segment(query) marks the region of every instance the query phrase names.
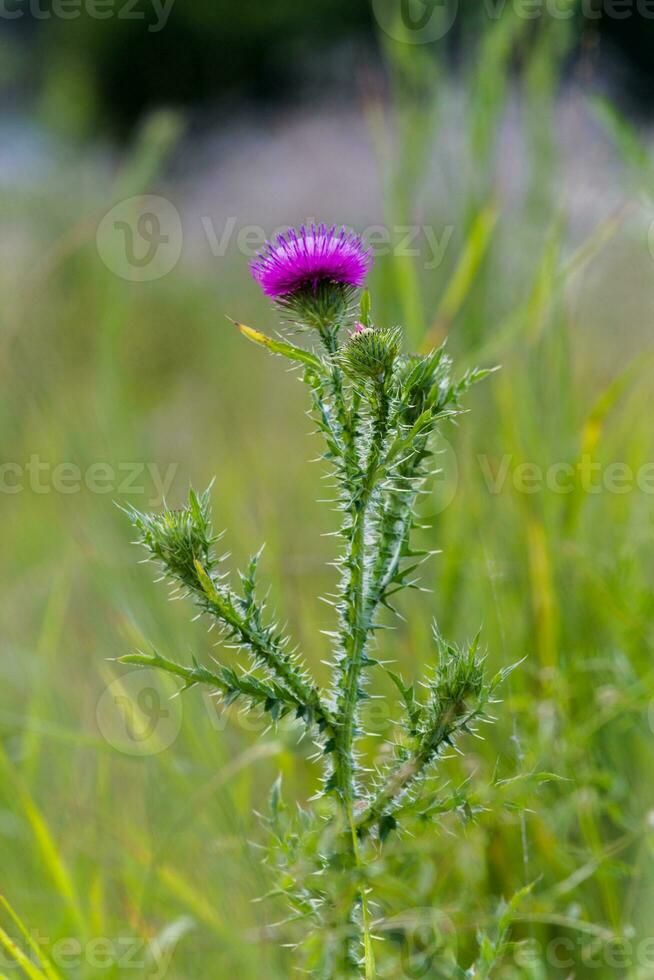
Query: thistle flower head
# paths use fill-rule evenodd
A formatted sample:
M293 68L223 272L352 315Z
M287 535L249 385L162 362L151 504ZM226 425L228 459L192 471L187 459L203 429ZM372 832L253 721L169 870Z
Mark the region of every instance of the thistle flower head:
M366 247L361 237L345 229L313 224L307 228L303 226L298 230L291 228L284 234L279 235L274 242L268 242L251 265L252 274L266 295L274 299L284 298L308 288L316 291L319 285L326 282L347 287L361 287L372 263L372 253Z
M380 381L388 376L399 354L401 342L401 332L400 328L378 329L358 324L347 343L341 350L340 358L343 369L354 379Z

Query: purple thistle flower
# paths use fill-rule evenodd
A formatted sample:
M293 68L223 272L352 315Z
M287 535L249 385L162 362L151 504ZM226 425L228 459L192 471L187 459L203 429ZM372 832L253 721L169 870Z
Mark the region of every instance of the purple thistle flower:
M316 289L321 281L352 287L361 287L372 263L372 251L366 248L360 236L348 231L343 227L337 231L335 227L329 229L323 224L317 225L313 224L308 228L302 227L297 231L291 228L272 243L268 241L251 266L253 276L267 296L277 299L289 296L307 287Z

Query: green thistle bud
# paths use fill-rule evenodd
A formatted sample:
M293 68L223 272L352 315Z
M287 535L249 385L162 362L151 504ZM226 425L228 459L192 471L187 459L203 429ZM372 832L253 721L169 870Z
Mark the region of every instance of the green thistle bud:
M377 329L359 324L341 352L341 366L354 379L369 379L375 381L383 381L391 371L400 351L401 333L400 328L384 329Z

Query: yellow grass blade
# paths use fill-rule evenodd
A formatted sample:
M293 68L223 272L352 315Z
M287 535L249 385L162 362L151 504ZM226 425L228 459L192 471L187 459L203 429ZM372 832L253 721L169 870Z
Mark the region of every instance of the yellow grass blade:
M83 933L86 932L84 917L70 874L58 850L56 842L46 821L26 787L11 765L2 747L0 747L0 773L4 781L12 784L16 797L31 829L44 866L52 879L60 895Z
M39 966L43 968L43 972L49 980L60 980L60 976L54 968L48 961L43 959L43 952L30 934L27 928L6 898L6 897L0 894L0 904L5 910L15 925L34 954Z
M530 576L532 588L532 601L536 626L536 641L541 667L549 671L557 664L558 628L558 610L546 530L541 521L532 516L527 522L527 536Z
M25 975L32 980L48 980L47 975L37 968L21 949L0 926L0 946L17 965L21 967Z

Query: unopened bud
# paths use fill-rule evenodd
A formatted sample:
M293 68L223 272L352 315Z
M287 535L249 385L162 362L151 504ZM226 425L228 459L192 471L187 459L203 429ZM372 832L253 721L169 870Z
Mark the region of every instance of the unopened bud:
M401 333L399 329L377 329L358 323L350 339L341 352L341 362L344 370L353 378L365 378L373 380L383 380L392 369L400 350Z

